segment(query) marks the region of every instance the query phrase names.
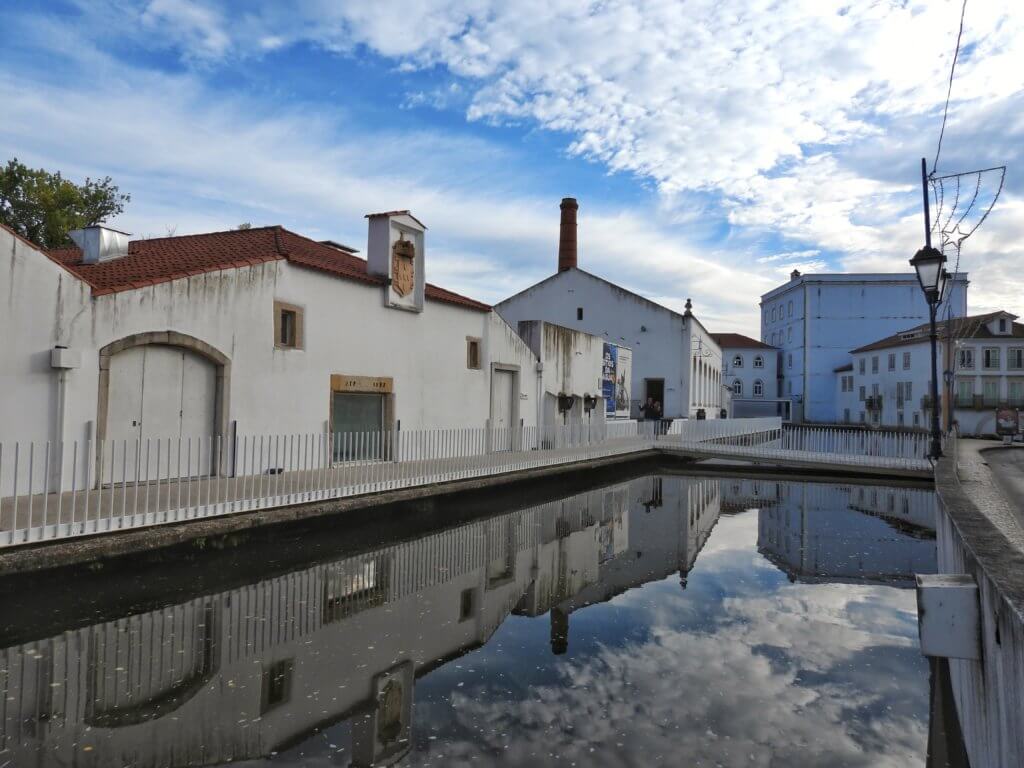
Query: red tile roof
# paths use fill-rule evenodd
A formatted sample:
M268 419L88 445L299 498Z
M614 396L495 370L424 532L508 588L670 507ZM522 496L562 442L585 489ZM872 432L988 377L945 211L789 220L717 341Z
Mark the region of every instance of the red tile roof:
M733 333L710 333L712 337L721 348L742 348L765 349L774 349L776 348L741 334Z
M279 226L130 241L128 255L95 264L83 264L81 251L76 247L48 250L48 255L63 265L92 287L94 295L103 295L161 283L188 276L282 260L341 278L373 285L384 285L384 279L369 273L364 259L294 233ZM490 311L488 305L428 283L425 288L425 298L481 311Z

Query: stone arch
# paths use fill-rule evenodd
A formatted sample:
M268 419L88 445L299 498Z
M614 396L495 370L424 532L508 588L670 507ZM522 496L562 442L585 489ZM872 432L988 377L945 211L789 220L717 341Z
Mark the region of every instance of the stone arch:
M231 363L226 355L211 345L195 337L175 331L160 331L133 334L111 342L99 350L99 372L96 420L96 440L99 445L106 439L108 428L110 377L111 358L118 353L136 347L151 345L168 346L186 349L210 361L215 367L216 377L214 411L214 437L225 438L229 433L229 402ZM213 467L214 474L221 474L219 467Z

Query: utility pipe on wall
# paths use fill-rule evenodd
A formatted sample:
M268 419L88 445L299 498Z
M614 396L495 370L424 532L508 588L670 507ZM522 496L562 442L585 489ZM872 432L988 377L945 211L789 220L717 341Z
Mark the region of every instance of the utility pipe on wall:
M67 386L68 370L80 367L80 357L77 351L72 350L62 345L56 345L51 351L50 361L52 369L58 371L57 382L57 400L56 431L54 445L57 457L51 476L46 479L47 484L54 483L56 491L63 491L64 479L64 447L66 439L67 404Z

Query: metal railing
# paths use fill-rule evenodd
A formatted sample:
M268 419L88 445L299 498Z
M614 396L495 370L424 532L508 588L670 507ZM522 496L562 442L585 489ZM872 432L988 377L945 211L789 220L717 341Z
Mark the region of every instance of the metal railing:
M636 452L653 447L661 422L608 422L597 426L575 425L503 429L473 428L325 434L246 435L227 440L217 437L128 440L61 444L21 442L0 444L0 547L46 540L108 532L287 505L346 497L505 473Z
M779 416L749 419L652 421L503 429L473 428L327 434L245 435L226 440L219 437L155 439L67 443L0 443L0 547L138 528L302 503L314 502L508 473L675 446L702 455L768 460L793 459L839 466L918 468L927 453L927 437L918 434L784 427Z

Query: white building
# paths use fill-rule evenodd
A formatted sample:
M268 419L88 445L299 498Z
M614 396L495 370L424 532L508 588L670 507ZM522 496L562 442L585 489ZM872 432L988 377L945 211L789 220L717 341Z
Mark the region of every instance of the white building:
M0 440L72 445L140 445L150 438L201 438L220 446L235 436L472 427L536 426L543 361L489 306L425 282L425 227L406 210L369 216L368 260L358 258L353 249L330 242L317 242L277 226L195 235L130 241L127 235L99 225L72 234L80 247L45 252L0 226L0 325L6 332L0 361ZM572 378L582 389L561 394L600 399L601 356L589 354L590 373ZM562 337L573 357L578 348L594 349L604 343L574 331ZM70 467L54 461L50 487L70 485ZM219 471L213 457L202 471ZM10 477L0 477L0 488L8 490Z
M722 356L718 345L692 312L689 299L686 311L680 314L579 268L576 250L576 200L567 197L561 204L562 212L558 270L555 274L496 305L495 310L514 328L520 321L539 319L602 337L611 343L632 349L631 416L640 417L640 407L649 397L661 404L665 418L692 418L702 412L708 418L717 418L723 405L722 390Z
M713 333L713 337L721 349L723 360L723 379L725 386L731 389L732 417L739 418L781 415L788 418L788 402L779 402L777 377L779 349L741 334L731 333Z
M877 339L928 320L928 308L914 274L836 274L802 275L795 269L789 282L763 295L761 301L761 341L780 349L780 396L794 399L794 420L830 423L841 421L841 413L836 413L833 383L834 369L848 362L848 351L872 339ZM956 277L950 296L951 317L966 316L968 282L966 273Z
M945 427L950 420L950 408L962 434L985 435L995 434L995 411L997 407L1024 408L1024 325L1014 322L1018 316L1002 311L958 319L938 324L938 370L940 378L941 421ZM841 421L888 427L929 427L931 366L928 324L922 324L852 350L849 363L836 369L834 385L836 408Z

